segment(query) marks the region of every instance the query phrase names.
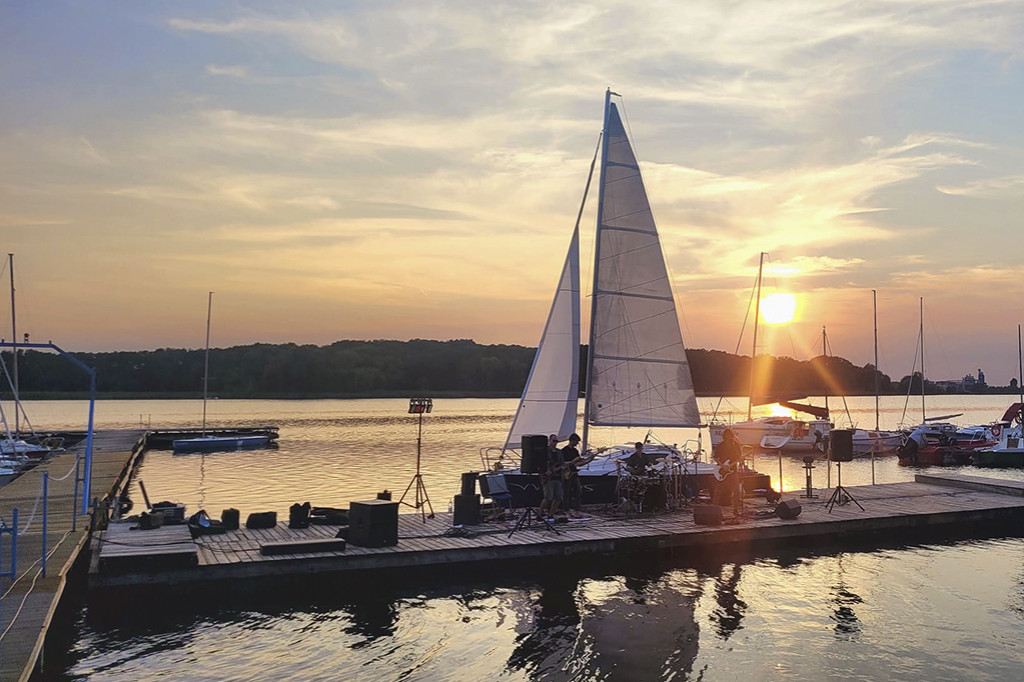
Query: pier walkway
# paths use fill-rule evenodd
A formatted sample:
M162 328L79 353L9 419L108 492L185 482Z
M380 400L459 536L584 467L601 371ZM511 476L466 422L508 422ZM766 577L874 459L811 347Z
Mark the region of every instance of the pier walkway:
M19 509L17 551L14 580L4 579L0 583L0 681L28 680L36 666L43 664L43 643L72 566L87 541L90 517L81 513L80 501L74 500L76 457L85 455L85 440L79 444L51 457L0 488L0 518L8 527L12 526L13 509ZM141 448L142 431L111 431L94 434L91 496L103 499L129 470ZM44 471L49 473L46 545L47 551L46 576L42 576L42 486ZM11 537L5 533L0 550L0 566L7 572L11 567Z
M811 500L796 498L802 505L801 513L791 521L778 518L762 500L748 507L749 514L727 521L719 526L696 525L691 511L625 516L609 510L591 512L591 518L556 525L557 534L538 523L511 534L514 518L455 529L450 514L440 514L424 522L419 514L400 514L397 546L372 548L349 545L342 551L328 548L339 526L315 525L305 529L290 529L283 523L267 530L241 529L192 539L184 526L167 526L149 531L133 530L130 522L115 523L95 540L89 583L95 587L237 583L252 578L288 578L320 573L377 572L390 569L416 570L430 566L573 556L626 556L633 553L691 549L719 545L780 547L795 543L818 542L878 534L913 541L926 529L970 526L973 533L1003 523L1024 521L1024 483L955 475L918 475L914 482L844 488L863 508L851 501L827 510L830 490ZM284 543L298 543L321 550L287 554L280 552Z

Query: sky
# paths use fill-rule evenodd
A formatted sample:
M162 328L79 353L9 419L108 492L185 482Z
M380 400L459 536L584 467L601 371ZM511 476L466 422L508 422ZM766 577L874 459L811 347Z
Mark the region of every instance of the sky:
M1024 4L1016 1L922 0L867 1L515 2L83 2L0 2L0 251L13 254L18 334L80 352L203 347L208 291L214 291L211 345L220 347L261 342L324 345L340 339L469 338L481 343L537 344L557 282L602 123L605 89L619 93L675 285L686 345L751 353L750 324L740 339L761 252L766 252L764 290L791 292L799 297L795 323L763 329L757 350L804 360L821 353L824 327L833 353L862 366L873 361L872 289L877 292L879 368L897 379L915 367L922 298L928 378L956 378L983 369L990 384L1004 385L1017 376L1024 188ZM583 259L592 258L594 211L590 201L583 217Z

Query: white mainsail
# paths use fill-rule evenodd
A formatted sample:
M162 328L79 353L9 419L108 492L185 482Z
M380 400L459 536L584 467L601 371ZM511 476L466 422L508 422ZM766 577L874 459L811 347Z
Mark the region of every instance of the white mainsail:
M653 216L635 156L615 105L607 100L597 228L586 416L590 424L599 426L674 427L698 427L701 422L690 371L680 331L673 293Z
M575 431L579 393L580 317L580 287L579 240L578 227L574 231L549 314L519 406L505 443L505 448L519 448L523 435L541 435L558 434L560 440L565 440Z

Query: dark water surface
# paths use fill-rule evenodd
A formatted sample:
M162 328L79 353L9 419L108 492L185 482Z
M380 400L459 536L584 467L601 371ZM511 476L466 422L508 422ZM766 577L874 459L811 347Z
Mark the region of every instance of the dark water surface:
M339 578L232 595L185 597L169 592L110 608L86 602L72 609L67 658L49 658L48 678L83 680L911 680L1024 680L1024 541L1014 536L894 546L809 547L780 554L719 553L652 559L622 557L611 564L548 567L523 575L510 571L455 570L428 580L410 579L398 585L355 583ZM138 473L153 500L171 499L216 515L225 507L287 514L289 504L308 500L318 506L343 506L387 488L401 495L415 470L417 423L404 400L357 401L211 401L210 422L217 425L272 423L280 426L280 445L268 450L179 455L166 451L148 451ZM479 448L503 440L516 400L436 400L434 412L423 419L423 475L434 509L445 510L463 471L480 468ZM193 426L202 412L197 401L107 401L97 404L97 428ZM929 410L964 413L961 423L986 423L1003 414L1006 397L929 397ZM911 481L914 472L890 457L844 464L843 485ZM85 423L82 403L37 403L26 406L37 428L80 427ZM803 489L805 473L799 456L782 459L783 481L788 491ZM874 398L847 399L854 417L862 426L874 426ZM897 425L905 400L890 398L883 403L882 428ZM644 434L598 430L599 445L634 440ZM756 467L777 480L780 458L763 454ZM1022 472L963 468L961 472L1024 480ZM670 431L657 434L667 442L683 442L696 434ZM823 464L814 470L815 486L823 486L829 473Z

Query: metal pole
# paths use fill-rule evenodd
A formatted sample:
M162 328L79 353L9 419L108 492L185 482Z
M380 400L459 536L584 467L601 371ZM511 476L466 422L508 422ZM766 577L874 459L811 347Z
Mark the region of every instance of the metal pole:
M593 273L593 283L591 291L590 325L588 332L588 345L583 429L581 449L584 454L589 446L589 436L590 404L592 392L595 342L595 323L597 312L599 291L598 284L598 269L597 265L600 261L603 213L603 201L605 193L606 170L608 153L608 134L609 116L612 91L608 88L605 96L602 134L599 141L601 152L601 161L599 178L598 197L594 251L595 255Z
M11 567L10 574L13 580L15 576L17 564L17 544L18 530L18 508L14 508L12 511L12 532Z
M878 336L877 313L877 295L876 290L872 290L873 300L874 342L874 373L876 420L876 435L879 435L880 424L879 381L878 354ZM875 474L875 451L878 444L877 437L875 441L872 445L871 456L872 486L876 483Z
M754 394L757 340L757 336L759 319L759 308L761 293L763 262L765 253L761 252L760 257L755 300L755 313L750 377L750 384L748 394L748 410L747 421L750 421L752 417L752 407Z
M782 448L779 448L779 494L783 493L783 487L784 489L783 480L783 467Z
M206 329L206 337L204 367L203 390L203 407L202 430L202 437L206 437L207 409L208 386L209 351L210 347L210 327L212 308L212 296L214 292L210 291L208 295L208 313Z
M12 336L12 362L13 394L15 405L15 430L16 438L20 433L19 396L19 386L17 336L15 306L15 291L13 257L14 253L9 253L10 284L11 306Z
M90 498L93 448L93 437L94 415L96 384L95 372L90 372L90 397L88 421L85 461L83 480L81 504L82 514L88 513L88 503Z
M41 571L42 577L46 578L47 546L48 516L48 472L43 472L43 502L42 525L42 542Z
M78 491L80 479L80 472L81 456L76 456L75 477L74 491L71 510L72 516L72 532L77 532L77 518L78 514L75 508L75 501L78 497Z
M920 299L920 327L919 331L921 355L921 391L922 413L922 423L925 423L927 418L925 404L925 368L924 345L923 318L923 296Z

